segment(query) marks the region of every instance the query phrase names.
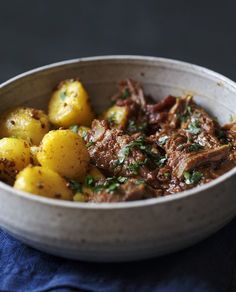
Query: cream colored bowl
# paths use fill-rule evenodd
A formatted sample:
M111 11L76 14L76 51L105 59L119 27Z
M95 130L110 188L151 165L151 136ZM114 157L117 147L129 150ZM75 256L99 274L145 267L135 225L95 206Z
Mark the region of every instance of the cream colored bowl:
M119 261L136 260L155 256L175 251L193 244L215 232L233 218L236 213L236 167L219 178L206 185L174 195L153 199L122 203L79 203L62 201L45 198L15 190L0 181L0 225L17 238L36 248L49 253L69 258L93 261ZM79 77L86 87L96 110L101 111L108 103L110 95L115 92L117 81L129 77L139 81L144 85L145 92L151 95L158 100L169 94L177 96L188 93L194 94L196 101L205 107L223 123L229 120L229 115L236 112L236 84L223 76L206 69L193 65L177 61L159 58L128 56L109 56L80 59L58 63L33 70L18 76L6 82L0 86L0 94L1 112L12 106L29 105L39 108L46 108L52 90L58 82L66 78Z

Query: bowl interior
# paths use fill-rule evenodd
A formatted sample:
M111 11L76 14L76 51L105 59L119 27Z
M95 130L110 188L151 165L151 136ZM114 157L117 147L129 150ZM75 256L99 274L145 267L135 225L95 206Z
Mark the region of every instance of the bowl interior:
M230 116L236 108L236 88L233 82L222 76L209 70L196 66L180 62L158 58L121 56L122 57L110 57L90 58L59 63L31 71L13 79L7 82L0 87L1 112L10 107L21 105L30 106L43 109L47 109L47 105L52 91L58 83L62 80L70 78L79 78L87 89L91 98L95 111L99 113L110 104L109 97L116 92L117 81L127 78L132 78L138 81L143 85L145 93L151 95L154 99L158 100L169 94L177 96L185 94L192 94L197 102L204 107L212 114L217 117L220 123L228 122Z

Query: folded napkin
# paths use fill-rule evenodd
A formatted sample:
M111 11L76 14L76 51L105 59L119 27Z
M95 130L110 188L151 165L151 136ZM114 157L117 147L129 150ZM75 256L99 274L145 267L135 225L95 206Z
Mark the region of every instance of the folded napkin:
M130 263L108 264L88 263L63 259L40 252L23 244L0 229L0 291L93 291L144 291L177 292L220 291L224 292L229 290L236 261L236 218L233 221L220 231L206 240L192 247L177 253L149 260Z

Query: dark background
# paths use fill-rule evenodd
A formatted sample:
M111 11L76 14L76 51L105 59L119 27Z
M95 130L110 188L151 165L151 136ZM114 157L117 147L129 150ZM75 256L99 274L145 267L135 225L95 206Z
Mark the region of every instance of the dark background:
M176 1L134 0L77 0L56 1L10 0L0 1L0 82L22 72L35 67L62 60L87 56L114 54L133 54L159 56L179 59L208 67L236 80L236 40L235 36L236 20L236 1L188 1L180 0Z

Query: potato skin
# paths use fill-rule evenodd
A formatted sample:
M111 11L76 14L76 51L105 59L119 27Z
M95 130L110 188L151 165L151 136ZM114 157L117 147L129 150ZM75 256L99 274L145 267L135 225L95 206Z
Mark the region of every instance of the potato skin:
M72 191L68 188L66 180L62 178L59 174L47 168L38 166L28 166L21 171L17 176L14 184L14 188L23 191L50 198L68 200L72 200L73 196Z
M31 160L30 158L31 164L35 165L39 165L39 163L37 159L37 154L40 148L38 147L40 146L31 146L30 148Z
M68 127L75 124L87 126L91 126L90 125L94 117L89 101L88 95L82 84L77 80L69 79L71 80L66 80L60 83L57 90L53 94L50 100L49 105L49 119L51 123L59 127Z
M81 137L77 134L68 129L69 130L53 130L46 134L43 139L38 152L37 155L38 162L43 166L51 169L57 172L62 176L66 177L70 179L76 179L80 181L83 181L88 165L90 157L87 149L85 143Z
M13 184L15 179L16 174L30 163L30 146L25 140L16 138L8 137L10 138L6 138L0 139L0 179L5 182L9 184Z
M14 137L21 138L28 141L31 144L35 145L39 145L39 144L43 137L49 130L49 120L47 115L41 110L34 109L34 108L19 107L17 108L11 109L6 112L1 116L0 121L0 137Z

